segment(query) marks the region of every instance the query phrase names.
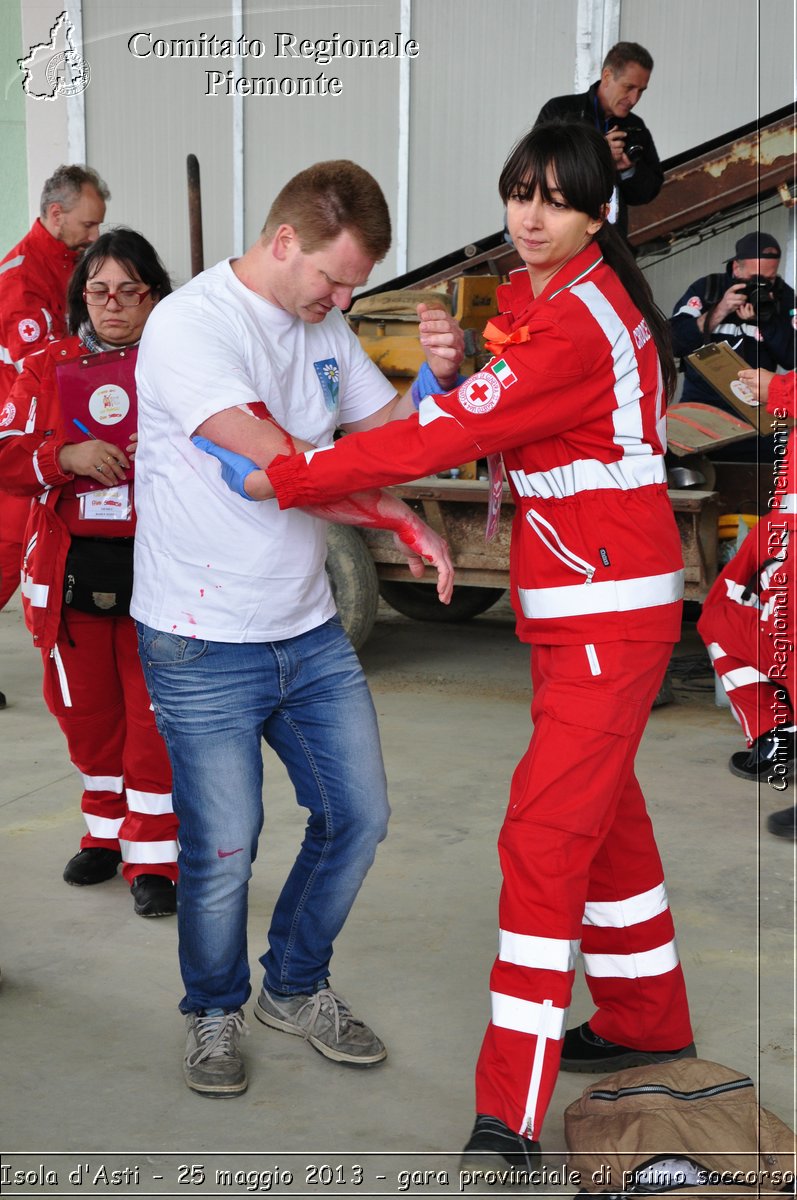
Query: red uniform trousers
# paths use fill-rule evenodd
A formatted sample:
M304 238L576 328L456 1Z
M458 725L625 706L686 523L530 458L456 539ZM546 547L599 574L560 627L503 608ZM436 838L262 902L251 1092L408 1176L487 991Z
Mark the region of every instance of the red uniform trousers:
M785 529L787 519L777 512L764 517L745 538L739 550L723 570L707 596L697 628L725 690L734 716L738 720L749 746L762 734L777 728L787 731L795 727L795 609L794 594L797 560L792 544L795 531Z
M24 534L32 499L11 494L0 489L0 610L1 612L19 587Z
M171 771L166 748L157 730L138 655L135 625L130 617L100 617L73 611L65 617L53 653L44 652L44 700L64 732L73 764L83 777L82 809L88 830L80 847L103 847L121 851L124 877L129 884L138 874L158 874L177 880L177 819L172 809Z
M578 951L582 951L588 986L598 1010L589 1025L601 1037L632 1048L655 1050L682 1048L692 1040L684 980L678 959L660 860L642 793L634 773L634 758L672 650L670 643L614 642L593 646L535 645L532 649L533 737L513 776L508 811L498 841L504 881L499 908L499 954L491 974L492 1019L484 1040L476 1070L476 1108L530 1138L538 1139L558 1072Z

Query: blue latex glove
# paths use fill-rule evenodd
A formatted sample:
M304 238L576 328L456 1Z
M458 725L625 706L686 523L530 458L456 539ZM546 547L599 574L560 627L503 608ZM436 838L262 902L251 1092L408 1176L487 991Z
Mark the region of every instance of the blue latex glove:
M423 398L432 394L438 394L452 390L467 378L459 373L453 386L446 389L441 386L428 364L424 362L421 366L411 388L411 397L415 408L418 408Z
M220 446L201 436L195 435L190 439L197 448L217 458L221 465L221 474L224 481L231 490L250 502L255 500L244 490L244 483L249 474L260 469L253 461L244 456Z

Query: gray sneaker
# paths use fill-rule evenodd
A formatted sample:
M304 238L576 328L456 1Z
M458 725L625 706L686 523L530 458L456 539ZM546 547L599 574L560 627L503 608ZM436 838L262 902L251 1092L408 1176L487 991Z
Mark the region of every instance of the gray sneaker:
M256 1018L270 1027L303 1037L319 1052L334 1061L357 1066L369 1066L380 1062L388 1056L385 1046L370 1028L352 1014L346 1002L326 986L313 995L300 995L289 997L277 997L262 988L253 1010Z
M189 1013L186 1018L187 1031L186 1052L184 1062L184 1077L189 1088L203 1095L215 1098L223 1098L243 1093L247 1087L246 1072L238 1045L239 1036L249 1034L242 1009L226 1013Z

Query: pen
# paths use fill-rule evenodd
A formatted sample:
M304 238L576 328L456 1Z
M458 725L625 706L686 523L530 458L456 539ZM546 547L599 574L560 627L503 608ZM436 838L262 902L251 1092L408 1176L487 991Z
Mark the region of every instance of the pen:
M73 417L73 422L81 432L82 432L89 438L96 440L100 440L79 420Z

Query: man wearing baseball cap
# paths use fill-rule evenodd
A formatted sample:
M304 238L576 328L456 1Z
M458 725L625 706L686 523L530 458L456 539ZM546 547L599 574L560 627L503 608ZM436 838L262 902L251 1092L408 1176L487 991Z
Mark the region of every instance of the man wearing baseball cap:
M724 272L708 275L692 283L676 304L670 321L675 356L684 358L705 343L727 341L751 367L775 371L778 366L792 370L795 365L795 293L778 275L782 248L773 236L762 231L753 231L742 236L736 244L734 257L728 261ZM719 395L686 363L682 400L704 402L731 411ZM738 457L738 447L734 446L734 458Z

